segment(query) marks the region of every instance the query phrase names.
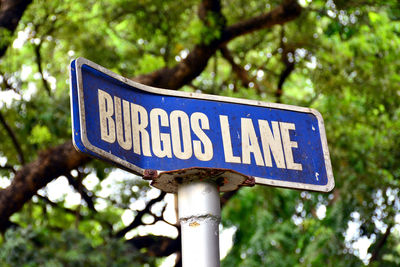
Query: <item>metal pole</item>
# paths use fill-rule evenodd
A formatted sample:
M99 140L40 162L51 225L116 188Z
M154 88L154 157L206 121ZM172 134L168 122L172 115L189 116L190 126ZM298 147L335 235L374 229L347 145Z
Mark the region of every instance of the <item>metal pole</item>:
M211 181L201 181L197 180L184 184L178 186L178 210L181 227L182 249L182 263L183 267L220 267L219 254L219 225L221 217L219 192L216 184Z

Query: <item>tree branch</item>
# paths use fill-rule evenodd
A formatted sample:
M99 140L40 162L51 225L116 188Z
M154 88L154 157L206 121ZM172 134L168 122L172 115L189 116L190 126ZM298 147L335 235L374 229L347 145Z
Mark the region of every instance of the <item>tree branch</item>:
M140 76L135 79L140 82L152 86L173 89L178 89L184 85L188 84L202 72L207 65L209 60L222 45L237 37L262 29L283 24L294 19L300 15L301 9L296 0L285 0L284 3L268 13L249 19L221 29L221 37L214 40L208 44L199 44L195 46L186 58L173 67L166 67L149 74ZM5 189L0 190L0 230L4 231L9 224L9 217L14 213L20 210L25 202L27 202L42 187L52 180L84 164L89 161L89 157L78 152L74 149L71 141L54 148L51 148L40 154L37 160L24 166L17 172L11 185ZM31 1L27 0L0 0L0 28L5 28L13 32L26 8ZM142 225L141 218L146 212L140 211L132 224L118 233L121 236L138 225ZM8 44L0 47L0 57L4 54ZM146 208L151 206L149 202Z
M82 181L81 177L78 176L77 178L73 177L69 172L65 174L65 176L68 181L81 196L85 201L88 206L88 208L96 212L95 206L93 201L92 196L89 195L90 193L82 183Z
M222 194L220 198L221 208L222 209L231 198L235 195L236 195L236 194L240 188L238 189L233 191L229 191Z
M281 73L279 77L276 93L275 92L276 101L277 103L281 103L281 98L283 94L283 85L286 80L294 70L295 66L294 62L289 62L288 60L286 64L285 62L285 67L283 71ZM287 54L284 56L287 57Z
M222 45L220 49L222 55L230 64L232 68L232 70L241 81L243 86L247 88L249 87L249 83L252 82L257 91L257 93L261 93L260 87L258 85L253 79L251 79L247 71L241 66L235 62L233 57L226 45Z
M207 17L208 13L212 13L217 14L220 16L222 16L221 11L221 4L219 0L204 0L200 3L198 11L198 15L201 20L207 24Z
M88 162L90 157L76 151L71 142L69 142L53 148L51 148L39 154L37 160L25 165L19 170L17 172L11 184L6 188L0 190L0 231L4 231L9 225L9 220L10 216L21 209L25 203L31 199L33 195L35 195L38 190L54 179Z
M34 48L36 59L36 64L38 68L38 70L41 76L41 78L43 85L49 96L51 96L51 90L48 81L45 79L42 66L42 58L40 50L42 45L42 41L41 40L39 44L34 46Z
M394 226L394 224L392 223L388 225L386 230L382 237L381 237L376 245L376 246L371 254L373 254L372 255L369 261L369 265L378 260L380 255L380 252L384 246L386 242L387 241L392 229Z
M163 207L161 212L160 215L156 215L155 213L151 211L149 212L152 217L154 217L154 221L153 222L144 224L145 225L153 225L159 221L161 221L171 226L176 227L178 227L174 224L169 222L165 219L163 215L166 209L167 205L166 203Z
M11 170L15 175L16 171L15 169L14 166L7 164L3 165L5 166L0 166L0 169Z
M295 49L292 47L288 47L283 40L284 40L285 36L284 35L284 29L282 26L281 33L281 47L283 51L282 52L281 60L284 65L284 69L281 73L278 80L277 89L275 93L276 101L277 103L281 103L281 98L283 94L283 84L294 70L295 66L294 57L294 53ZM289 54L292 54L292 59L289 58Z
M5 119L1 112L0 113L0 122L3 126L11 139L14 146L17 152L19 164L23 165L25 164L24 154L20 145L14 132L8 124Z
M56 25L54 20L51 24L50 22L50 27L40 36L39 40L40 40L38 45L34 44L34 49L36 60L36 64L38 68L38 70L41 76L41 78L43 85L49 96L51 96L51 89L49 83L45 77L44 78L43 66L42 68L43 63L41 51L42 44L43 46L44 39L46 36L51 34L56 28ZM44 25L42 24L36 24L38 25L34 25L35 32L38 33L40 28ZM42 20L46 22L49 16L49 14L46 9L46 14ZM54 12L58 15L63 13L65 11Z
M299 16L302 10L302 8L296 0L285 0L282 5L279 6L273 10L268 13L262 14L258 16L239 22L226 28L222 35L221 41L225 43L239 36L251 33L255 31L271 27L275 25L281 25L293 20Z
M81 214L79 209L77 210L70 209L58 204L58 203L52 201L46 197L38 194L36 194L37 197L54 208L63 210L65 212L75 216L80 216L78 217L84 220L91 220L91 219L95 220L101 224L104 228L109 230L111 233L113 226L111 223L106 220L101 219L101 217L97 217L94 213L89 213L85 215Z
M179 236L175 239L169 237L163 236L148 235L146 236L138 236L126 241L130 244L134 246L139 250L145 248L147 249L146 253L150 256L159 257L165 257L170 255L180 250L181 246L181 241Z
M70 209L63 206L60 206L59 204L52 201L46 197L38 194L36 194L37 197L42 200L46 203L50 205L51 207L63 210L65 212L74 215L76 215L77 211L75 210Z
M0 89L5 91L8 90L13 90L15 93L20 94L19 90L11 85L8 81L7 75L4 73L0 71L0 75L2 76L2 81Z
M33 0L0 0L0 37L2 40L4 37L6 41L0 43L0 57L4 55L8 47L11 42L11 39L7 41L7 37L10 37L14 32L24 12L28 6ZM6 36L3 31L7 31L10 36Z
M159 196L149 201L144 209L139 211L138 212L131 224L117 232L116 235L116 236L120 238L124 236L125 236L125 234L132 230L141 225L143 225L142 219L145 214L150 213L151 207L156 203L160 201L164 198L166 194L165 192L161 192Z
M138 82L152 86L170 89L178 89L184 85L188 84L204 70L209 60L220 47L222 45L237 37L259 30L271 27L275 25L280 25L297 18L300 14L302 9L296 0L286 1L284 3L268 13L246 20L225 28L221 32L221 37L210 42L210 44L197 44L185 59L181 61L175 66L171 68L165 67L149 74L139 76L133 79Z

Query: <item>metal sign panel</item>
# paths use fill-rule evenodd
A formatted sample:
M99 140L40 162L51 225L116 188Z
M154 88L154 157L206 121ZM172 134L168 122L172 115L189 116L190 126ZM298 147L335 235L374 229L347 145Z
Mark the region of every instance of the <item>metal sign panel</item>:
M78 150L109 161L140 175L147 169L167 171L192 167L226 168L255 177L256 184L268 185L306 190L327 192L333 189L334 181L322 116L314 109L242 99L161 89L147 86L134 82L116 74L84 58L78 58L71 63L71 94L73 137L74 144Z

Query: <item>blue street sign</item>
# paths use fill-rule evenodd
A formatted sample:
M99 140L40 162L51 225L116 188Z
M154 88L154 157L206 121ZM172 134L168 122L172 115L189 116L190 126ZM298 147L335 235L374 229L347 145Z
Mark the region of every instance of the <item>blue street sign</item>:
M71 92L73 139L76 148L81 151L111 162L140 175L147 169L166 171L192 167L203 167L231 169L249 176L254 176L257 184L327 192L333 189L334 181L322 116L314 109L242 99L168 90L151 87L134 82L116 74L84 58L79 58L71 62Z

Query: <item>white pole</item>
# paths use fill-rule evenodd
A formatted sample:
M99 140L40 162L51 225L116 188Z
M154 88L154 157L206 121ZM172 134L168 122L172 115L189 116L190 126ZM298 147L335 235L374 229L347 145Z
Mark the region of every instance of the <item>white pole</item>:
M181 227L182 249L182 263L183 267L220 267L219 254L219 225L221 217L219 192L216 184L211 181L201 181L197 180L184 184L178 186L178 210Z

